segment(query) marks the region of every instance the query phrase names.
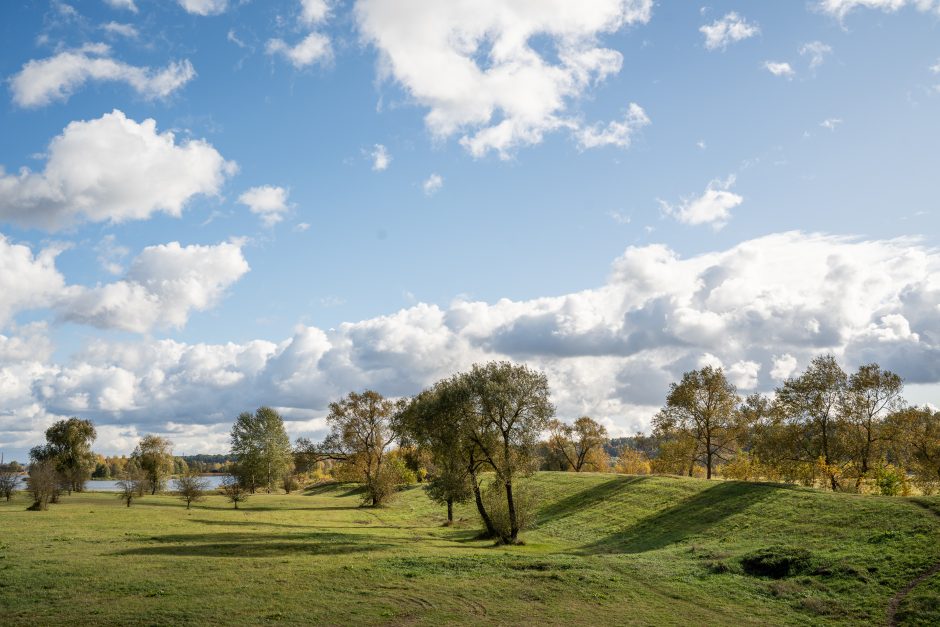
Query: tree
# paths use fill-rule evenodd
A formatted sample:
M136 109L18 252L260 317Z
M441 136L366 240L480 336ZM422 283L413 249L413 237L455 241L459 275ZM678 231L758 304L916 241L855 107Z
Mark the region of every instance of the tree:
M239 509L238 504L246 500L250 495L249 490L242 484L237 475L233 474L224 478L221 485L222 492L229 502L233 503L235 509Z
M613 471L620 474L641 475L646 475L650 474L652 469L650 461L644 453L628 446L623 446L619 452L618 458Z
M475 475L479 464L471 464L472 455L469 449L473 446L466 437L462 417L468 413L465 402L469 397L464 394L455 380L444 380L439 382L429 389L421 392L400 409L397 419L401 432L428 454L430 460L427 493L432 500L447 507L447 525L453 524L453 504L469 500L471 493L479 496L480 487ZM485 521L489 520L482 498L478 498L478 508ZM488 527L488 532L495 536L495 531Z
M96 457L91 450L91 445L96 437L95 426L89 421L73 417L66 420L60 420L48 428L45 433L47 443L43 446L34 448L30 454L33 459L52 460L66 490L70 493L74 491L80 492L84 490L84 485L96 465Z
M785 428L785 437L779 442L790 459L805 464L820 466L833 490L839 490L840 470L846 459L844 431L840 414L846 393L847 377L832 355L823 355L815 358L804 372L797 377L789 378L776 392L777 419Z
M591 467L595 470L605 470L597 467L596 454L602 451L608 439L606 428L588 416L581 416L571 426L558 420L552 420L549 424L549 433L548 446L556 455L565 460L568 466L576 472L580 472L586 467Z
M0 454L0 497L4 498L6 501L10 501L17 490L19 486L20 476L18 466L13 462L8 465L4 465L2 454Z
M37 511L44 511L48 509L48 505L58 488L59 479L54 459L44 459L42 460L35 460L30 464L28 482L28 489L33 498L33 504L27 509Z
M940 490L940 412L926 407L912 407L896 410L886 417L886 431L891 439L894 456L913 473L915 484L926 494L932 494Z
M184 501L188 510L193 502L200 502L205 500L205 494L209 488L209 481L194 471L188 470L174 479L176 487L176 491L180 499Z
M721 368L707 366L702 369L686 372L679 383L671 384L665 406L653 419L653 425L659 431L666 434L677 432L696 441L696 456L701 458L706 468L706 478L711 479L716 461L725 459L728 454L733 452L736 433L735 408L739 401L735 388L726 378Z
M284 474L282 478L282 486L286 494L289 494L295 490L299 488L299 482L297 477L293 472L289 472Z
M330 431L323 443L314 449L308 448L317 459L332 459L340 461L353 467L366 487L365 500L375 506L381 505L398 488L391 473L397 474L396 470L387 468L386 459L389 447L399 434L395 418L395 404L375 391L367 390L361 393L351 392L343 399L330 404L327 419Z
M284 475L293 468L293 455L289 439L284 428L283 419L273 408L262 406L253 414L246 412L239 415L231 431L231 451L236 460L235 469L239 480L239 484L253 493L260 487L265 487L269 492L274 491Z
M148 434L143 437L135 449L131 458L143 472L147 480L151 496L165 490L167 481L174 469L174 460L172 452L172 442L165 438L152 434Z
M862 482L869 474L873 461L877 461L881 456L877 448L884 440L882 416L903 407L903 400L900 395L903 388L902 379L895 373L881 369L878 364L872 363L860 367L858 371L850 376L843 401L843 414L847 424L847 443L857 469L856 489L860 488Z
M533 468L533 455L540 435L548 426L554 412L546 376L523 365L516 365L506 361L473 366L470 372L462 376L470 397L471 416L467 420L467 437L475 446L475 451L493 470L504 492L507 506L508 529L497 527L496 531L504 543L513 543L517 541L520 527L513 495L513 484L517 477L530 474Z
M148 482L147 473L135 463L129 463L119 476L117 483L118 491L118 497L125 502L126 507L130 507L134 499L142 496L146 489L146 485Z

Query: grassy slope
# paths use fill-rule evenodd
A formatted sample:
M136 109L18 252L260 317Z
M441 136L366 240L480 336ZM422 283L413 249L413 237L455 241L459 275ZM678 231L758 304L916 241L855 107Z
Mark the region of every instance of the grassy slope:
M176 623L343 622L439 624L444 621L540 623L733 624L880 623L892 594L940 557L940 501L832 494L782 486L672 478L540 473L530 483L544 498L536 529L526 533L524 547L499 547L474 539L473 511L465 505L456 511L466 521L455 528L440 527L442 510L429 502L419 488L406 491L392 506L376 510L358 507L358 494L343 486L326 487L301 495L255 495L236 512L218 496L188 512L172 497L147 497L127 510L113 494L86 494L69 497L46 513L25 512L25 497L0 506L0 620L3 624L93 623ZM752 550L776 544L812 550L820 569L817 573L774 580L743 575L738 558ZM917 587L901 606L898 617L908 624L940 623L940 583L936 577Z

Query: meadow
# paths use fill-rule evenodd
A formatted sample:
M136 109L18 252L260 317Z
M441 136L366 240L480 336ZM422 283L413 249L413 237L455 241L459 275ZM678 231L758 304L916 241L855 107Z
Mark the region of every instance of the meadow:
M894 599L897 625L940 625L940 574L916 580L940 561L940 498L888 497L824 492L786 485L649 476L543 472L526 481L540 499L534 527L523 534L524 545L502 546L478 538L477 516L471 504L457 507L457 525L443 527L444 509L430 502L420 486L407 489L385 508L361 507L360 488L353 484L328 484L292 494L255 494L237 510L217 494L189 510L172 495L144 497L127 509L114 494L89 492L68 496L45 512L28 512L25 493L0 506L0 623L7 625L68 624L427 624L460 623L722 625L886 624ZM753 562L762 550L765 564L784 564L790 571L776 577L754 572Z

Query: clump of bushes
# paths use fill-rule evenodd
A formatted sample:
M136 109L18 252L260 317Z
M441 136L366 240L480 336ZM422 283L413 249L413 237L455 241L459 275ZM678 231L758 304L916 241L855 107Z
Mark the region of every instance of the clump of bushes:
M777 579L809 572L813 570L815 563L812 553L804 549L776 546L758 550L746 555L741 558L741 564L745 573L755 576L763 576Z
M495 479L482 491L482 497L485 509L491 519L498 536L505 538L510 536L510 520L504 484ZM524 482L513 484L513 499L518 527L520 531L531 528L536 521L537 506L539 499L533 486Z

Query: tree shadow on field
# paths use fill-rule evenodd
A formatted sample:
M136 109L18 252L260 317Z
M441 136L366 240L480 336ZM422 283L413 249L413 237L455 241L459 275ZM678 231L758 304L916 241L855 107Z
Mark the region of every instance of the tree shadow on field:
M304 534L262 534L242 533L176 534L150 537L150 541L156 544L117 551L114 555L153 556L161 555L187 557L272 557L302 554L311 555L339 555L373 551L392 546L391 544L368 541L361 536L331 532Z
M240 526L253 527L260 526L284 528L310 529L310 525L304 525L257 521L233 521L217 520L195 519L189 519L189 522L198 523L213 526Z
M549 522L553 519L563 518L583 511L611 498L627 485L636 484L646 481L648 477L636 476L638 477L617 477L573 494L549 505L538 512L538 523L543 524Z
M313 496L326 495L332 493L337 493L336 496L341 497L361 495L365 493L366 489L364 485L358 483L346 482L326 482L303 490L303 496Z
M681 541L690 536L702 533L731 516L741 512L758 503L778 491L790 488L781 485L729 481L716 484L664 510L643 519L621 532L610 535L594 543L582 547L583 551L590 553L639 553L662 548Z

